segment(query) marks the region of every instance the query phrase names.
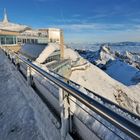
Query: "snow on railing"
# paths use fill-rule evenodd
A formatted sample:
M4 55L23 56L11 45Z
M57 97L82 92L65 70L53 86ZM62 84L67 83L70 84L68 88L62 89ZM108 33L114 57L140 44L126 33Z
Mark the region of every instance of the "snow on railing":
M86 89L89 93L94 95L92 99L90 96L84 94L83 92L79 90L80 85L77 84L57 74L55 74L51 72L47 72L31 62L32 61L27 60L12 52L4 48L2 48L7 55L8 55L10 59L16 58L16 65L19 66L19 61L21 61L27 65L27 81L30 86L32 83L31 73L31 69L33 69L43 76L47 78L48 80L52 82L60 88L59 97L60 107L62 108L61 115L61 133L62 139L65 139L67 133L71 131L69 127L72 124L69 124L70 116L69 111L71 107L69 103L70 97L71 96L75 98L91 110L99 115L107 121L122 131L126 134L134 139L140 140L140 126L136 124L136 122L134 121L140 120L140 117L122 108L108 100Z
M137 125L139 125L140 127L140 117L132 113L124 108L123 108L107 99L94 92L89 90L89 89L83 87L87 93L90 93L87 95L92 95L92 99L93 98L100 103L104 105L113 111L114 111L120 115L124 117L130 121L131 121ZM78 84L58 74L53 72L54 71L50 71L53 76L57 77L62 80L65 81L67 81L68 84L73 87L77 88L79 90L81 87L82 86Z

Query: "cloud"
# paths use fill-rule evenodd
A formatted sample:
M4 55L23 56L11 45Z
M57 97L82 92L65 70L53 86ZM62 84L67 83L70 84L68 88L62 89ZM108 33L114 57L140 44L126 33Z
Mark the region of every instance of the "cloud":
M84 24L70 24L58 25L58 27L63 29L65 30L77 32L88 31L86 32L91 31L91 32L95 31L107 31L105 32L114 31L127 31L138 30L136 31L140 30L140 25L126 24L111 24L95 23L86 23Z
M140 25L140 19L138 18L134 18L130 20L135 23L139 23Z

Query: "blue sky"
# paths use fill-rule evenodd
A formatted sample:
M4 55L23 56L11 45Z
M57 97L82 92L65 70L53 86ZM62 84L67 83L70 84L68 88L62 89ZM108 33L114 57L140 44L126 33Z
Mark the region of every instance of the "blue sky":
M6 8L7 10L10 21L17 23L25 24L31 26L35 28L46 27L54 27L63 28L65 35L65 41L68 42L81 43L107 42L130 41L140 41L140 0L10 0L12 1L6 0L0 0L0 19L2 19L3 13L3 9Z

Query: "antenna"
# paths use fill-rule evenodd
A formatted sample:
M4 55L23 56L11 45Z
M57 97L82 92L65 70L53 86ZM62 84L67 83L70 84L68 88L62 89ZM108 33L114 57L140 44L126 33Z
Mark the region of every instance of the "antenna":
M7 15L6 8L4 8L4 16L3 23L8 23L8 19Z

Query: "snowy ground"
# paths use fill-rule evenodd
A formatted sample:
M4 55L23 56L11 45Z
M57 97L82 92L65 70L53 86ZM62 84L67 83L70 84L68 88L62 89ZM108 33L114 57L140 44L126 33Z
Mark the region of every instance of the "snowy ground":
M34 140L34 139L38 140L43 139L43 138L39 130L34 117L34 113L31 107L30 107L23 94L24 90L22 88L15 75L13 75L12 71L12 67L9 67L8 63L4 55L0 52L0 81L1 79L0 86L0 132L0 139L3 140L12 140L19 139L17 140L29 139Z
M0 81L1 79L0 86L0 140L42 140L46 139L51 140L56 139L60 139L60 134L59 130L56 129L49 118L50 114L48 112L47 108L40 100L40 99L34 92L23 80L18 72L15 68L9 61L0 49Z

